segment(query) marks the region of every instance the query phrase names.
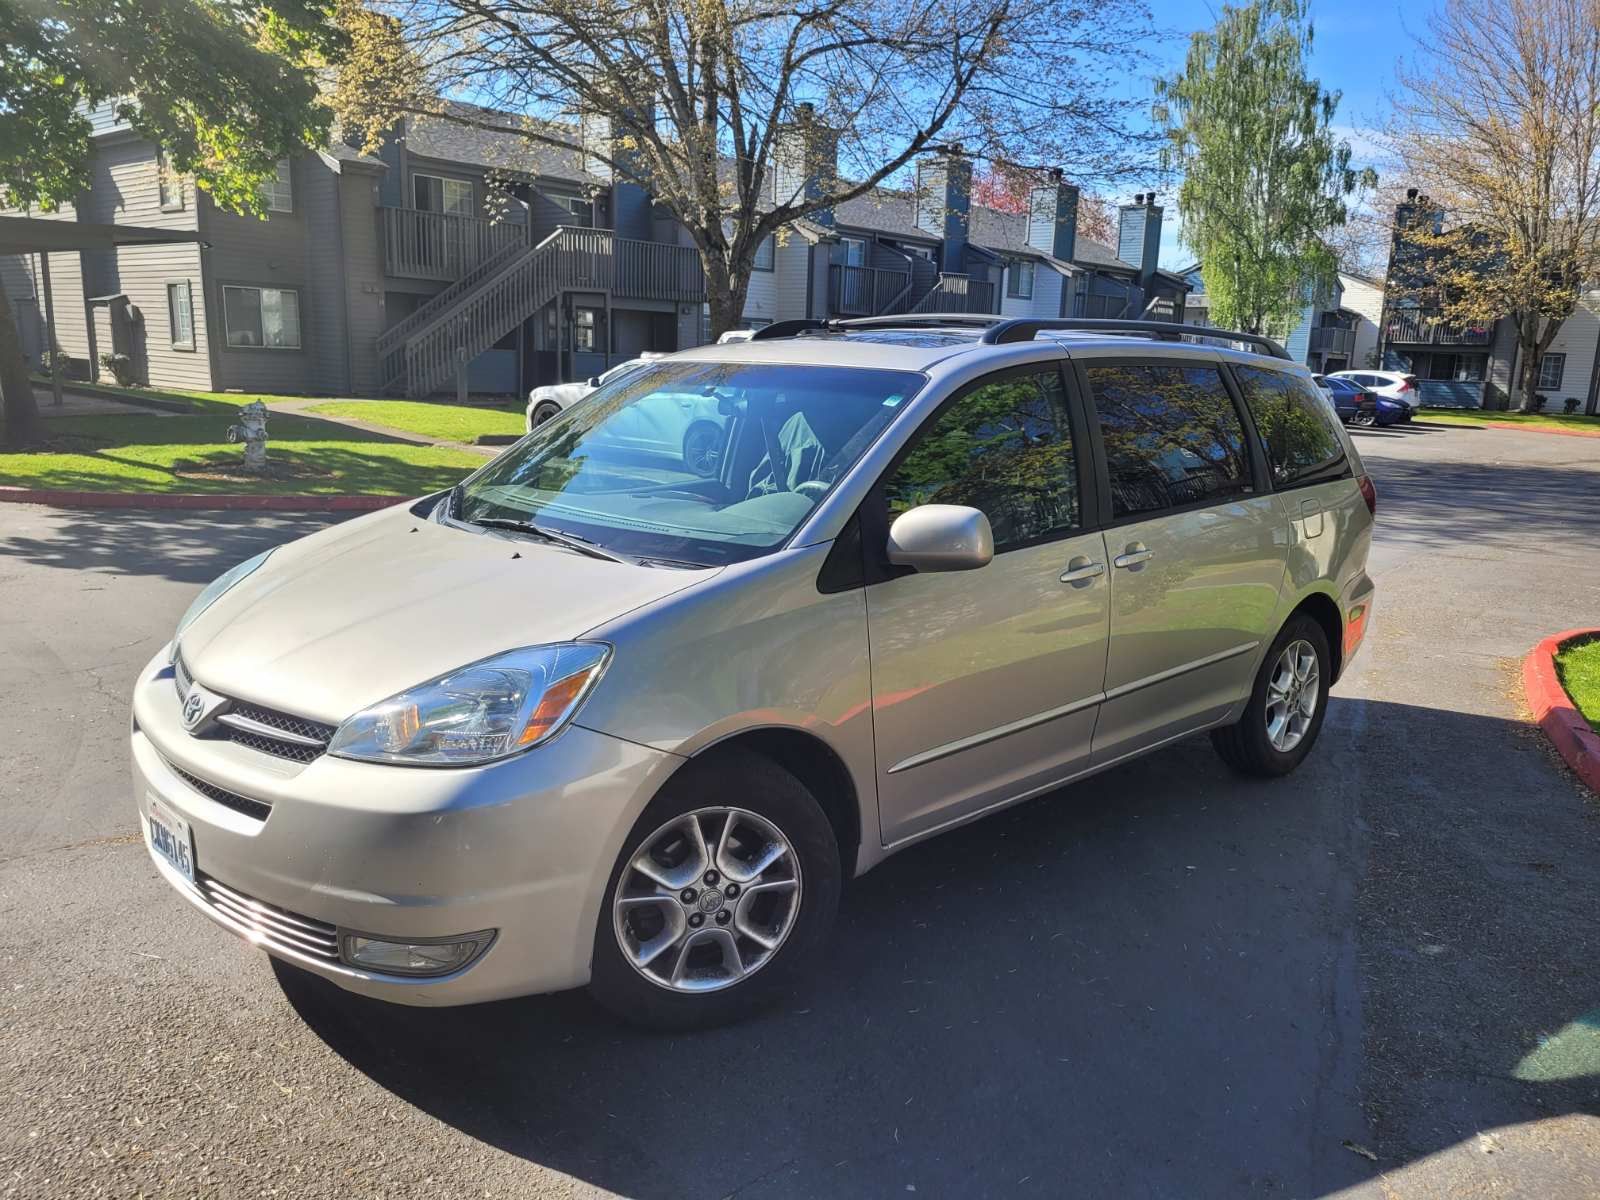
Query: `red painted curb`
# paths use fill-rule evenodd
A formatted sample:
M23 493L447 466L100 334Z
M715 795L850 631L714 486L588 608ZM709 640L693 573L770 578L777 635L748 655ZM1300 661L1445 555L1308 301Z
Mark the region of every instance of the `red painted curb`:
M60 490L42 490L0 487L0 502L25 503L74 508L130 508L172 510L218 510L316 512L372 511L407 501L410 497L394 495L294 496L183 493L143 494Z
M1600 430L1559 429L1507 422L1495 422L1491 421L1485 423L1487 427L1550 435L1589 438L1600 437Z
M1600 628L1578 628L1544 638L1525 658L1523 666L1524 687L1533 716L1571 768L1590 789L1600 793L1600 737L1577 710L1557 676L1554 659L1562 644L1575 639L1600 635Z

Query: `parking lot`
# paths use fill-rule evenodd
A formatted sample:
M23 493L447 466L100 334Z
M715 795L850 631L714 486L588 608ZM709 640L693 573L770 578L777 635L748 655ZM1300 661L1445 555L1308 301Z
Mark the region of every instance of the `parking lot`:
M0 1196L559 1196L718 1197L1047 1196L1594 1195L1600 1154L1600 812L1520 716L1519 659L1544 634L1600 619L1600 440L1500 430L1416 427L1356 435L1379 487L1376 622L1361 657L1335 690L1322 740L1299 773L1281 782L1240 782L1199 738L905 852L848 889L822 978L778 1011L731 1029L671 1038L621 1028L579 993L454 1011L394 1009L284 975L173 897L148 863L132 816L125 743L130 682L202 584L245 555L317 527L318 518L0 508L0 1146Z

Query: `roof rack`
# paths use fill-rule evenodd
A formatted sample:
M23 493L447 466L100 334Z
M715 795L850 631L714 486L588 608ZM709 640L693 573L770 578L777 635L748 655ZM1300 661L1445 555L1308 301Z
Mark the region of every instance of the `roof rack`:
M1216 339L1255 345L1269 356L1292 361L1290 354L1276 341L1266 336L1197 325L1137 319L1093 318L1007 318L992 314L950 313L929 313L845 319L797 319L775 322L752 333L752 341L791 337L813 330L842 332L854 329L922 329L965 325L983 330L979 341L985 344L1005 344L1032 340L1042 331L1077 331L1126 334L1171 340L1187 337Z
M1140 335L1173 340L1185 337L1211 338L1255 345L1272 357L1292 361L1291 356L1281 344L1266 336L1197 325L1139 319L1091 318L1016 318L993 324L982 336L981 341L990 345L1032 340L1041 331L1083 331Z

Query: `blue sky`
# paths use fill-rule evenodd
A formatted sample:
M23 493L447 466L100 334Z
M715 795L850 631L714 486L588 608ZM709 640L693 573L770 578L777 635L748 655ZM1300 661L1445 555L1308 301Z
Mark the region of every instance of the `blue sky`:
M1312 0L1311 13L1315 33L1311 69L1324 86L1343 93L1336 120L1362 166L1376 153L1361 132L1381 124L1401 61L1414 55L1415 35L1425 27L1431 0ZM1222 5L1197 0L1149 0L1157 28L1178 34L1156 47L1162 73L1179 70L1186 53L1189 33L1213 25ZM1161 265L1171 268L1187 265L1191 258L1179 242L1176 205L1167 200ZM1148 90L1148 80L1130 81L1136 95Z

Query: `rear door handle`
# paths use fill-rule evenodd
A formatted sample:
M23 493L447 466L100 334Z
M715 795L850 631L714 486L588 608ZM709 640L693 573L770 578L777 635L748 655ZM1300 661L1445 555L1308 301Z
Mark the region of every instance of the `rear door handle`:
M1084 556L1076 556L1069 562L1067 570L1061 574L1060 581L1067 583L1087 582L1102 575L1105 569L1103 563L1093 561Z
M1123 553L1113 558L1113 565L1118 568L1130 568L1146 562L1154 557L1154 553L1141 543L1137 542L1128 545Z

